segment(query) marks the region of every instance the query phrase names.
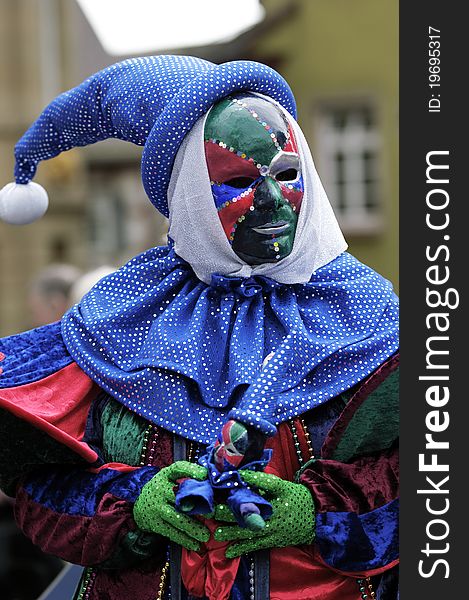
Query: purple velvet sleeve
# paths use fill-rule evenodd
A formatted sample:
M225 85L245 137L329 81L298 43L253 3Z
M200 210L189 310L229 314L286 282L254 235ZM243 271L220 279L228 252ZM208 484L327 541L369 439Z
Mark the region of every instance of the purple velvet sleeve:
M137 528L133 518L133 505L142 488L156 473L158 469L154 467L142 467L134 469L113 464L111 469L104 467L96 471L55 467L44 467L36 469L25 476L18 487L15 506L15 517L20 527L27 536L44 551L60 557L70 562L87 566L95 566L110 559L124 537Z

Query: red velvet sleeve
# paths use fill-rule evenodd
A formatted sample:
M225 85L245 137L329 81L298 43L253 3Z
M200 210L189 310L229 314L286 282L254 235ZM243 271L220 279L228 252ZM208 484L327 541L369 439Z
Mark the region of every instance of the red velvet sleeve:
M341 413L328 432L322 445L319 458L308 463L299 476L299 481L310 490L315 503L316 519L315 548L321 560L330 567L345 574L377 574L395 565L398 559L398 504L399 500L398 413L399 390L398 355L392 357L353 391L349 400ZM314 421L308 429L312 439L317 437Z
M15 517L19 526L26 535L45 552L56 555L70 562L87 566L95 566L111 559L130 532L138 532L133 517L133 504L146 482L155 475L158 469L154 467L129 467L125 465L110 464L94 470L54 466L40 467L24 476L18 488L15 506Z
M347 464L331 460L318 460L309 464L300 477L300 482L310 489L315 503L316 515L316 524L315 547L318 559L333 569L346 575L367 576L379 574L394 566L398 561L398 455L397 448L391 448L376 454L358 458Z
M397 447L392 447L379 453L358 458L349 463L343 463L332 460L318 460L310 464L302 473L300 479L301 483L308 487L313 495L317 512L353 512L359 514L371 511L397 498L399 494L399 472L398 451Z

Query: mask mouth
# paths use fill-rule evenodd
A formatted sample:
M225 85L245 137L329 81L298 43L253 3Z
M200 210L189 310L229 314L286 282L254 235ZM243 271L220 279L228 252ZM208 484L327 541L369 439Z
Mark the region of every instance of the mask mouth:
M284 220L282 220L275 223L269 222L257 227L253 227L252 230L262 235L267 235L278 234L282 233L290 227L290 223Z

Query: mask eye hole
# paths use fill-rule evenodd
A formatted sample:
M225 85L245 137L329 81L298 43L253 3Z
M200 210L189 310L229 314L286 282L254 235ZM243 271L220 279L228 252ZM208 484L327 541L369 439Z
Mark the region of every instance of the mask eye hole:
M242 189L250 187L251 185L254 181L254 179L249 177L237 177L224 182L224 184L229 186L232 187Z
M276 175L276 179L279 181L292 181L296 180L298 176L298 172L297 170L293 168L289 168L289 169L282 171Z

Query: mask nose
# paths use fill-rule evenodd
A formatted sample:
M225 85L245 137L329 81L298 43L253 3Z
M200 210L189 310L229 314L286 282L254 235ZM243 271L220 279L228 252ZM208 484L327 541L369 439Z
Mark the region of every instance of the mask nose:
M271 177L265 177L261 183L255 189L253 201L254 207L259 210L273 210L278 209L283 198L279 187Z

